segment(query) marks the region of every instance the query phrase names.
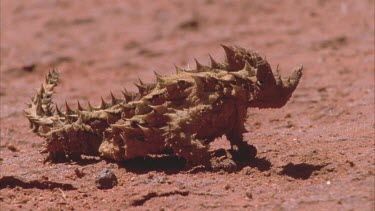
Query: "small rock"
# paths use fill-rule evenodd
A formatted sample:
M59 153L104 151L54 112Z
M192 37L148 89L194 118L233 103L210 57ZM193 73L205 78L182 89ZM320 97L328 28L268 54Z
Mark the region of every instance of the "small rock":
M148 180L149 179L153 179L154 178L154 174L150 173L147 175Z
M224 187L225 191L226 190L230 189L230 185L228 184L227 183Z
M180 23L178 27L182 29L191 30L196 30L198 29L200 25L199 20L198 20L195 18L191 18L191 19L184 21L181 23Z
M22 67L23 70L29 72L31 72L35 70L36 64L32 63L30 64L28 64Z
M264 172L264 176L267 177L271 176L271 173L269 172Z
M84 174L83 170L77 168L76 167L74 171L76 175L78 178L81 178L85 176L85 172Z
M288 112L285 116L285 118L291 118L293 116L289 113Z
M12 144L8 144L7 147L10 151L14 152L18 152L19 150L16 146Z
M355 165L353 161L346 160L348 161L345 162L351 166L349 167L354 167L354 165Z
M252 192L249 190L246 191L246 196L248 199L252 199L253 197Z
M114 186L118 184L117 179L115 175L110 169L106 167L97 175L95 182L97 188L100 189L110 189Z

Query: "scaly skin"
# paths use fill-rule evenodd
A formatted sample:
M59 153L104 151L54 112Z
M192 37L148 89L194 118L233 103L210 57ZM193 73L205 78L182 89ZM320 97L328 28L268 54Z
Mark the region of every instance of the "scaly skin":
M211 67L204 66L197 62L195 70L183 70L177 67L175 75L163 77L156 74L156 83L146 84L142 82L138 85L139 93L124 92L124 99L117 99L111 93L112 99L111 103L102 102L99 107L93 107L89 104L88 108L84 110L78 101L78 109L73 110L66 104L65 112L51 108L53 89L57 84L59 74L55 71L47 75L46 82L42 86L25 111L25 115L30 121L34 132L41 136L46 138L46 146L50 160L57 161L80 158L81 155L99 155L105 158L121 161L144 156L170 150L176 155L185 158L191 165L202 165L214 168L232 168L223 163L208 150L208 145L216 138L226 135L232 147L232 154L228 156L237 159L255 157L256 151L254 147L246 143L243 139L243 135L246 131L244 124L248 107L267 108L279 108L286 104L297 86L302 75L302 67L298 68L289 78L283 79L279 76L278 72L274 75L267 61L261 58L257 53L240 48L223 46L226 53L226 62L218 63L211 58Z

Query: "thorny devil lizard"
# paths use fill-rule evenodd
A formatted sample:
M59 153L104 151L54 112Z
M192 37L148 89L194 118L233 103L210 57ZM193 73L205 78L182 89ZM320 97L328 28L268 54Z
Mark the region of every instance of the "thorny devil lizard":
M255 52L238 47L230 47L222 45L227 56L223 63L218 63L210 56L211 66L205 66L196 61L196 69L186 70L176 67L176 74L169 76L161 76L156 73L156 83L144 83L140 81L138 93L123 91L124 99L117 99L111 92L112 100L111 104L103 101L100 106L94 107L89 104L85 110L79 103L76 110L70 108L67 103L64 113L57 106L53 109L52 102L53 91L58 82L59 75L57 71L50 72L30 104L24 111L25 115L30 121L33 132L46 139L46 149L49 153L48 160L57 162L65 160L81 159L81 155L98 156L120 161L166 152L183 158L191 165L202 165L212 169L230 169L237 168L237 160L254 158L256 154L256 148L243 140L243 134L247 132L244 125L246 118L247 108L251 107L262 108L279 108L286 104L297 86L302 75L302 66L296 69L289 78L281 78L278 69L274 75L268 62ZM227 137L232 147L222 159L209 150L209 143L223 135Z

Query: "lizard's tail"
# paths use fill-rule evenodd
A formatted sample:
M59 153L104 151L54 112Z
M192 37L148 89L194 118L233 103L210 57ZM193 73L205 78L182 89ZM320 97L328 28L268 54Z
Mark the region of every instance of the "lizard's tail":
M55 109L52 108L52 96L54 92L54 88L57 86L59 78L59 74L56 70L52 70L54 71L48 73L46 77L45 83L41 85L35 96L31 98L31 103L27 103L28 108L24 109L24 114L30 122L30 126L33 132L37 133L38 135L42 136L47 133L53 127L54 121L50 117L54 115L54 112L61 112L57 108Z
M57 106L53 108L52 96L54 93L54 88L58 85L59 73L54 70L48 74L45 81L37 91L36 95L31 99L31 103L27 104L28 108L24 109L24 114L30 122L30 126L35 134L46 139L46 149L49 154L46 160L50 160L56 162L63 161L67 158L72 159L79 159L81 154L98 156L98 149L102 141L104 132L108 125L106 116L94 115L91 112L83 110L78 101L78 110L72 110L66 102L66 110L62 113ZM91 108L94 109L99 110L102 108ZM81 112L86 112L86 114L82 114ZM105 106L108 104L102 104Z

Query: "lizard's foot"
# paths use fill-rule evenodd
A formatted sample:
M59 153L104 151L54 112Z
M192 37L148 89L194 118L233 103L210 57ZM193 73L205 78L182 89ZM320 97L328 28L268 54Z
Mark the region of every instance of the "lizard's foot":
M218 171L223 170L226 172L233 172L238 170L238 166L237 165L234 161L233 159L224 157L218 157L220 158L215 158L211 159L211 167L213 171Z
M245 162L255 158L257 153L257 149L252 145L246 144L248 143L242 142L244 143L239 144L236 149L232 149L231 152L232 155L234 160L242 162Z
M218 171L223 170L227 172L233 172L239 169L238 168L238 167L234 160L233 161L232 157L226 150L222 149L220 150L218 150L215 152L210 160L210 167L211 167L213 171Z
M67 162L69 160L66 155L65 152L64 152L58 151L60 152L49 152L48 156L44 159L44 163L49 162L56 163Z
M75 153L71 152L70 153L66 153L68 154L66 155L69 160L74 161L81 161L82 159L81 154L76 152Z

